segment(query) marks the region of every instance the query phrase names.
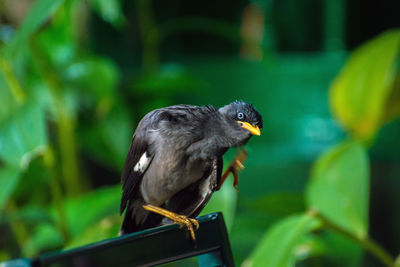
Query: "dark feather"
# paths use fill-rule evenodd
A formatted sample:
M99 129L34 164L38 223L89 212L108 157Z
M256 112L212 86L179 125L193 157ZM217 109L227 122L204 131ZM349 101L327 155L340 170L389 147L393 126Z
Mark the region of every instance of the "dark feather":
M121 179L123 186L123 191L121 201L120 210L120 214L122 214L126 207L129 200L132 198L134 190L139 183L142 178L143 174L138 173L133 171L134 166L136 165L142 155L146 152L148 145L146 141L142 137L134 135L132 140L126 160L124 166L121 177Z
M158 226L161 224L163 218L161 215L147 211L142 207L145 203L138 187L137 186L135 190L132 194L127 207L126 210L122 225L121 226L119 235L121 235L146 229Z
M193 218L197 216L208 202L215 191L218 187L221 178L223 163L222 157L219 157L213 161L212 167L209 172L205 175L204 179L200 179L199 181L184 189L179 192L168 202L167 209L176 213L191 217Z

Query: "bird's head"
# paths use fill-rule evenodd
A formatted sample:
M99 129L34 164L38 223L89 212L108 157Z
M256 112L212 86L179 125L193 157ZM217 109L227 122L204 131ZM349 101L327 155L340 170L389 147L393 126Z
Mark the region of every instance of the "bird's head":
M258 111L250 104L248 104L242 101L236 101L219 109L219 111L226 119L230 126L230 129L233 135L235 135L239 142L241 139L245 142L253 135L261 135L260 129L263 125L262 118Z

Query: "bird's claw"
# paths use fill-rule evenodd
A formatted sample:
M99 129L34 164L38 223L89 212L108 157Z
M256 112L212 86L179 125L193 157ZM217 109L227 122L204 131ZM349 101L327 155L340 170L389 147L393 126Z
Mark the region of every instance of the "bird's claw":
M195 231L199 229L199 224L197 220L195 219L190 218L186 216L174 213L165 209L150 204L148 205L143 205L143 208L149 211L151 211L164 216L170 219L175 223L179 224L181 228L186 227L189 232L191 238L194 242L196 241L195 232Z
M195 219L189 218L185 216L181 215L176 215L176 217L172 218L171 219L176 223L180 225L180 228L186 227L186 228L189 232L190 236L193 241L196 241L195 232L195 231L199 229L199 224L197 220Z
M239 191L238 187L239 183L238 171L240 171L244 169L244 165L243 164L245 160L247 157L247 151L244 149L239 149L233 161L232 162L221 177L221 180L219 185L216 190L219 190L226 179L231 172L234 178L233 185L233 187L237 190L235 191Z
M245 168L241 161L237 159L234 161L234 168L239 171Z
M194 230L197 231L199 228L199 222L195 219L189 218L189 219L193 226L194 224L195 228Z

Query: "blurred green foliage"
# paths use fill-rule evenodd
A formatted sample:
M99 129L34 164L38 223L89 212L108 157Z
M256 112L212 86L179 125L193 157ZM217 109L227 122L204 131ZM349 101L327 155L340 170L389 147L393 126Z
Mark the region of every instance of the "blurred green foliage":
M398 95L398 60L400 52L400 30L392 30L379 36L354 51L331 87L331 100L333 111L349 133L348 140L338 144L327 150L316 161L312 170L306 193L307 203L307 212L303 215L284 219L270 229L251 255L245 262L245 266L289 266L294 264L296 257L300 260L307 258L311 250L306 242L300 238L319 228L319 232L325 228L351 239L379 259L384 266L394 266L394 258L379 245L368 237L368 223L370 171L368 156L366 149L370 146L382 124L387 121L388 117L383 117L390 112L391 120L398 117L397 107ZM341 263L341 266L353 266L354 262ZM349 116L356 116L358 121L349 121Z
M369 178L369 171L367 155L365 148L356 142L354 143L349 142L335 146L331 151L327 151L318 159L313 168L306 196L311 209L318 210L333 222L361 237L366 237L368 228Z
M377 132L383 124L397 117L400 113L398 91L395 87L398 86L399 73L398 72L398 58L400 42L400 34L399 30L393 30L387 32L363 45L355 51L342 71L332 85L331 96L331 105L338 118L345 126L349 132L357 138L370 138L375 136Z
M240 26L217 19L198 17L173 18L156 24L153 1L135 0L133 9L137 19L141 50L139 62L131 68L97 51L100 44L93 44L88 32L91 16L97 16L115 31L129 33L130 22L127 14L123 12L123 1L94 0L86 2L74 0L36 0L23 21L10 39L3 38L0 56L0 260L21 257L31 257L46 251L75 247L116 236L121 220L118 211L120 196L119 173L123 165L134 127L143 115L152 109L180 102L222 105L238 97L254 103L263 115L265 127L262 138L250 141L248 166L241 176L240 195L228 184L215 194L203 212L223 211L230 232L235 261L246 266L361 266L364 250L387 266L394 266L394 257L369 235L371 161L370 156L375 144L381 142L378 135L399 118L400 89L399 68L400 30L387 31L364 44L353 52L327 92L328 84L343 63L346 54L280 56L240 31ZM222 56L180 58L180 63L163 59L161 43L181 32L201 32L217 36L240 47L243 58ZM260 13L251 5L244 11L260 21ZM386 147L396 146L395 139L386 139ZM233 151L224 158L228 162L233 159ZM329 112L328 101L334 118Z

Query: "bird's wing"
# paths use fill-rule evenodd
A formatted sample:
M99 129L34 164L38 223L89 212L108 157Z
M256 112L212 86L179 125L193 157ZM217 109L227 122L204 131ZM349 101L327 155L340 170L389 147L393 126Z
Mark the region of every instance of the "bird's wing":
M133 198L134 191L136 187L140 182L146 170L150 164L153 157L148 150L149 144L146 137L143 133L137 131L142 128L138 128L132 140L122 173L121 179L123 186L122 188L123 190L121 201L120 212L122 214L126 207L129 200Z
M128 201L134 198L135 190L139 184L144 174L151 163L151 161L157 148L153 143L155 139L164 138L160 132L165 129L160 129L161 126L167 127L171 132L180 132L184 129L194 135L195 140L197 132L192 129L196 129L200 126L194 126L192 127L186 122L191 121L191 118L204 114L208 114L215 111L215 109L211 107L201 107L186 105L178 105L174 106L155 110L147 114L140 122L133 137L129 151L126 159L121 178L123 185L123 194L122 194L120 210L121 214L125 209L128 203ZM159 123L163 121L163 125Z
M128 154L126 158L121 177L122 187L123 191L121 200L120 213L122 214L127 206L129 201L135 198L136 190L154 155L154 148L150 140L154 140L156 135L158 134L159 122L162 121L168 121L174 118L171 111L171 108L164 108L162 109L154 110L146 115L140 122L132 139ZM149 137L152 135L153 138Z
M211 198L212 194L216 191L217 187L220 182L223 164L222 156L214 159L212 166L208 175L204 178L182 190L175 195L169 200L167 209L173 212L187 216L196 217L201 211Z
M121 177L122 187L123 191L121 200L120 213L122 214L127 206L129 201L135 198L136 190L152 160L156 149L153 143L155 139L160 138L159 133L160 121L170 122L172 120L179 118L179 112L171 112L175 110L171 108L163 108L151 112L144 116L138 125L132 139L128 154L126 158ZM176 109L180 110L186 108L186 106L176 106Z

